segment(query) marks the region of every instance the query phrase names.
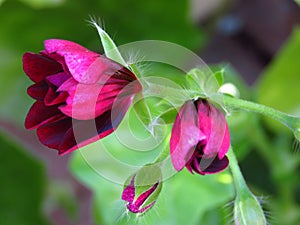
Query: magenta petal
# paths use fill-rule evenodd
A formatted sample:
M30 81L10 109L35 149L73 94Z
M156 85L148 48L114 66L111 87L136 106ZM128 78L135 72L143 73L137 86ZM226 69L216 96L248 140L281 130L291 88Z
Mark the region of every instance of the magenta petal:
M178 171L184 168L186 164L192 156L196 146L200 140L206 139L198 127L197 111L192 101L188 101L181 107L173 125L170 142L170 150L171 158L174 168Z
M130 203L132 203L134 199L135 195L134 179L135 178L134 176L131 180L130 184L124 188L124 189L122 193L122 200L127 201Z
M154 184L151 188L139 195L139 196L134 203L139 209L141 205L142 206L144 203L156 189L158 187L158 183Z
M128 210L132 212L133 213L138 213L142 214L143 213L149 209L154 205L156 201L153 201L153 202L146 206L142 208L138 208L135 204L130 203L129 202L127 206Z
M154 201L147 205L143 207L141 207L144 203L156 189L158 187L158 183L157 183L148 190L144 192L133 202L134 201L129 201L127 206L128 210L134 213L142 213L146 211L154 205L156 201Z
M78 44L71 41L59 39L49 39L44 41L45 51L46 49L47 53L55 53L61 51L80 51L84 52L85 51L90 51Z
M220 110L211 104L209 104L205 101L198 101L198 116L200 128L204 133L207 138L206 141L205 146L203 150L204 154L209 157L213 157L218 154L221 159L227 152L229 148L230 140L229 133L226 120L224 115L221 110ZM220 151L222 145L224 146L221 152Z
M63 105L58 108L62 111L61 112L70 117L80 120L87 120L92 119L100 115L104 112L102 110L99 114L96 111L97 100L100 93L102 87L101 86L96 84L90 85L82 84L78 83L76 86L76 90L75 91L73 87L69 94L69 96L66 101L66 105ZM103 106L100 103L99 107Z
M225 133L223 137L223 141L218 153L219 160L220 159L222 159L228 151L230 147L230 134L227 123L226 122Z
M33 129L43 125L47 123L52 122L59 120L65 116L54 106L49 106L51 107L45 106L44 102L38 101L32 105L32 106L29 111L25 120L25 128L28 129Z
M66 81L70 78L70 76L64 72L61 72L56 74L48 76L47 76L46 80L53 85L57 87L59 87Z
M103 85L97 84L88 85L84 84L76 84L77 89L67 83L74 82L69 80L63 84L59 90L63 89L68 89L69 96L66 101L66 104L59 107L62 113L70 117L80 120L87 120L92 119L99 116L106 111L110 110L115 107L119 104L123 105L131 102L131 96L133 96L135 87L131 87L130 85L126 86L118 84ZM130 94L129 91L130 88Z
M23 56L23 68L24 72L28 75L31 80L35 82L39 82L43 80L46 76L57 73L61 71L62 71L62 65L53 60L42 55L26 52Z
M52 39L45 41L45 46L46 50L50 53L54 52L64 57L66 66L74 79L81 83L88 84L92 84L98 82L101 76L108 67L111 69L116 67L115 72L122 68L119 64L85 48L75 43L69 41Z

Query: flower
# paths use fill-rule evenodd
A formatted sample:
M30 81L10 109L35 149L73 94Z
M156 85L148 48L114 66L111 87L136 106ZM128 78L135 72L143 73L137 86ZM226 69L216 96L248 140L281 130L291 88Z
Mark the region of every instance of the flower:
M160 168L155 165L149 165L143 167L134 175L129 177L126 182L122 194L122 200L127 202L126 206L129 211L136 214L142 214L149 210L155 203L158 197L162 187L161 176L162 176Z
M25 127L28 129L37 129L37 134L41 143L51 148L58 150L60 155L68 153L78 148L86 145L108 135L114 131L121 121L125 114L135 94L141 90L141 86L134 74L129 70L121 65L103 56L89 50L71 41L54 39L44 41L45 49L38 54L28 52L23 55L23 70L34 83L27 91L30 96L37 101L31 107L25 120Z
M195 172L202 175L216 173L222 171L227 167L229 162L227 156L225 155L229 149L230 145L230 136L227 123L224 114L217 108L206 100L202 99L199 99L194 101L190 100L184 103L184 104L180 109L175 120L172 130L170 142L170 153L172 162L175 169L179 171L186 167L191 173Z

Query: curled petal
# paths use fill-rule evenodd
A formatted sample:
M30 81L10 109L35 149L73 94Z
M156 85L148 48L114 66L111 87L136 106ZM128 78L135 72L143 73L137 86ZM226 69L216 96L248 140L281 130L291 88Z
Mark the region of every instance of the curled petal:
M48 123L60 120L60 119L66 117L54 106L47 107L42 101L36 101L32 106L29 111L25 120L25 128L28 129L34 129Z
M36 82L36 83L41 81L46 77L49 75L58 73L58 72L62 71L62 67L61 64L45 56L38 54L30 53L28 52L23 55L23 69L24 71L32 81Z
M37 100L43 101L44 98L47 93L49 87L47 83L45 81L41 81L41 82L36 83L28 87L27 92L29 96Z
M220 172L227 168L229 161L226 155L221 159L217 158L219 157L209 158L204 158L198 159L194 158L190 166L192 169L194 171L199 174L203 175L208 174L212 174Z
M207 138L206 143L203 150L204 154L210 157L214 157L217 153L220 159L224 157L229 148L230 142L230 137L228 128L225 116L222 111L217 108L213 105L209 104L205 101L198 101L198 117L200 128L204 133Z
M184 168L186 164L192 156L196 146L198 142L205 139L205 137L198 127L197 111L192 101L187 101L181 108L176 118L173 126L172 131L170 142L170 146L171 158L174 168L178 171Z

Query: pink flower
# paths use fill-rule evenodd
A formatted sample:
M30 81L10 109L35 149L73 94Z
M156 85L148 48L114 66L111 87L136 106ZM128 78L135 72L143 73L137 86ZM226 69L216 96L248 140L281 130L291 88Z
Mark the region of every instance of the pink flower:
M121 65L107 58L70 41L51 39L44 42L45 49L38 54L28 52L23 55L23 70L34 83L27 91L30 96L36 101L30 109L25 121L25 127L28 129L37 129L37 134L41 142L48 147L58 150L59 154L65 154L88 144L106 136L113 132L119 124L124 116L135 94L141 90L141 86L134 74L129 70Z
M227 167L229 162L227 156L225 155L229 149L230 145L230 136L227 123L224 114L217 108L204 99L199 99L195 101L189 100L180 109L173 126L170 142L170 150L171 158L174 168L179 171L186 167L191 173L195 172L202 175L216 173L222 171Z

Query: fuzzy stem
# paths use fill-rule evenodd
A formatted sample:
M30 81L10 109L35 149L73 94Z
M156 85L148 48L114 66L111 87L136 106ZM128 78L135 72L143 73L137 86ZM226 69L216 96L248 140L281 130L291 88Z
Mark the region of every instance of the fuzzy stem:
M240 194L245 194L249 193L249 190L242 174L235 155L231 146L227 154L227 156L229 160L229 167L230 167L234 182L235 187L237 194L242 195Z
M223 97L225 105L231 107L239 108L247 111L251 111L257 113L270 117L280 122L289 128L294 132L299 122L299 118L290 115L277 110L267 106L256 103L250 101L239 99L224 95Z

